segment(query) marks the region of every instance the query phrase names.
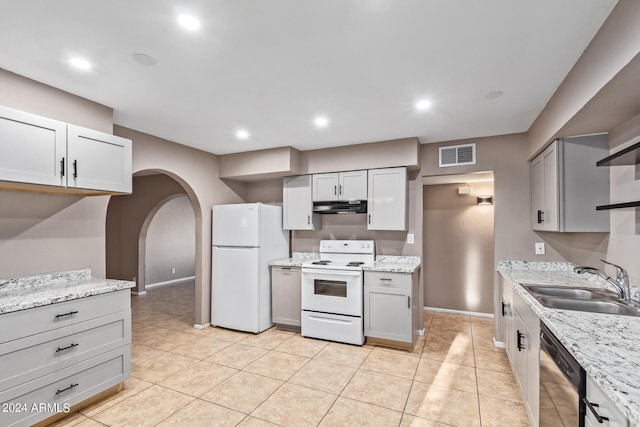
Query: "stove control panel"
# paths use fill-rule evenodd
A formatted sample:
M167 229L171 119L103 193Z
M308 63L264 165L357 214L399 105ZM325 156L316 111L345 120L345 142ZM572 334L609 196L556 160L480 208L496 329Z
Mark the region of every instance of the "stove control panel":
M374 240L320 240L320 253L350 253L355 254L359 253L368 254L374 254Z

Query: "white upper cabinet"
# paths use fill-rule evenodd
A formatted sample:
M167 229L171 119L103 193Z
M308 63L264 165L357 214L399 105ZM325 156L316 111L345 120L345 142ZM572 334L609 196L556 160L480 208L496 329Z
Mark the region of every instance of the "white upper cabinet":
M13 182L57 186L64 185L64 167L63 163L66 155L66 123L7 108L0 106L0 180Z
M313 176L313 201L359 200L365 200L367 197L367 170L359 170L346 172L315 174Z
M556 140L531 162L532 229L540 231L581 232L609 232L609 211L596 211L596 206L609 203L609 174L606 168L598 168L595 162L608 155L608 137L604 135L590 135Z
M72 193L78 189L82 194L101 193L132 193L132 141L109 134L79 127L39 116L3 107L0 107L0 181L21 184L20 189L29 189L28 185L42 185L69 189L64 191ZM10 189L16 187L6 186Z
M368 216L367 221L369 230L400 230L405 231L407 228L407 172L405 167L397 167L399 168L375 169L368 171Z
M302 175L298 176L283 177L283 229L288 230L313 230L321 228L321 222L318 214L313 214L312 191L312 182L311 175Z
M67 169L68 173L67 182L68 187L99 190L111 192L132 193L132 149L130 140L116 136L68 124L68 160Z

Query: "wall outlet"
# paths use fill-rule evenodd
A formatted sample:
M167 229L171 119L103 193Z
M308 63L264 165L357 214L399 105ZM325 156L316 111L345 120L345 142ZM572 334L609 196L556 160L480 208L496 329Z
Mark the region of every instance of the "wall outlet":
M407 236L407 243L410 244L414 244L415 242L415 237L413 233L408 233Z
M544 255L545 253L545 243L543 242L539 242L535 243L535 254L538 255Z
M176 272L176 271L175 267L172 267L171 270L171 274L175 274Z

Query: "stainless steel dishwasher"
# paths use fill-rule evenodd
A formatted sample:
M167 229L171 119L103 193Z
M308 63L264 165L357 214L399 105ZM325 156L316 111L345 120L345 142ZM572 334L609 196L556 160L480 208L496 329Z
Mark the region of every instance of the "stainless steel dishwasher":
M540 345L540 376L539 427L555 427L559 426L572 427L584 427L584 420L586 408L583 399L586 394L586 374L584 370L545 325L541 322Z

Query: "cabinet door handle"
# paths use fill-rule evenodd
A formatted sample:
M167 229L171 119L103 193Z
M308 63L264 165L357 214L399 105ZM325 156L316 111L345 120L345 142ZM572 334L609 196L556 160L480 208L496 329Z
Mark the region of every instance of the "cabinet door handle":
M308 225L312 224L311 223L311 217L312 216L308 215Z
M605 421L609 421L609 418L604 416L599 415L595 408L598 408L599 406L598 404L589 402L589 401L585 396L582 400L585 404L590 410L598 422L598 423L602 423Z
M73 382L71 385L63 389L58 389L55 394L57 395L69 390L70 390L78 386L79 384L77 383L73 384Z
M76 179L77 179L78 174L77 161L78 160L74 160L73 163L73 178Z
M501 313L503 317L506 316L505 308L506 310L506 305L503 300L501 303L502 307L501 309Z
M412 297L408 296L408 304L407 308L410 309L411 307L411 303L410 298Z
M65 158L63 157L60 161L60 176L62 179L65 175Z
M537 213L537 222L538 224L542 224L544 221L544 212L542 210L538 210Z
M79 346L79 344L75 343L73 343L68 346L64 347L58 347L55 352L56 353L57 353Z
M526 349L525 345L522 343L522 339L525 338L524 334L517 330L517 347L518 351L523 351L521 350Z
M371 224L371 214L368 214L368 224Z
M341 195L343 194L342 185L339 185L339 194Z
M338 194L337 190L337 186L335 184L334 187L334 195L337 195Z

